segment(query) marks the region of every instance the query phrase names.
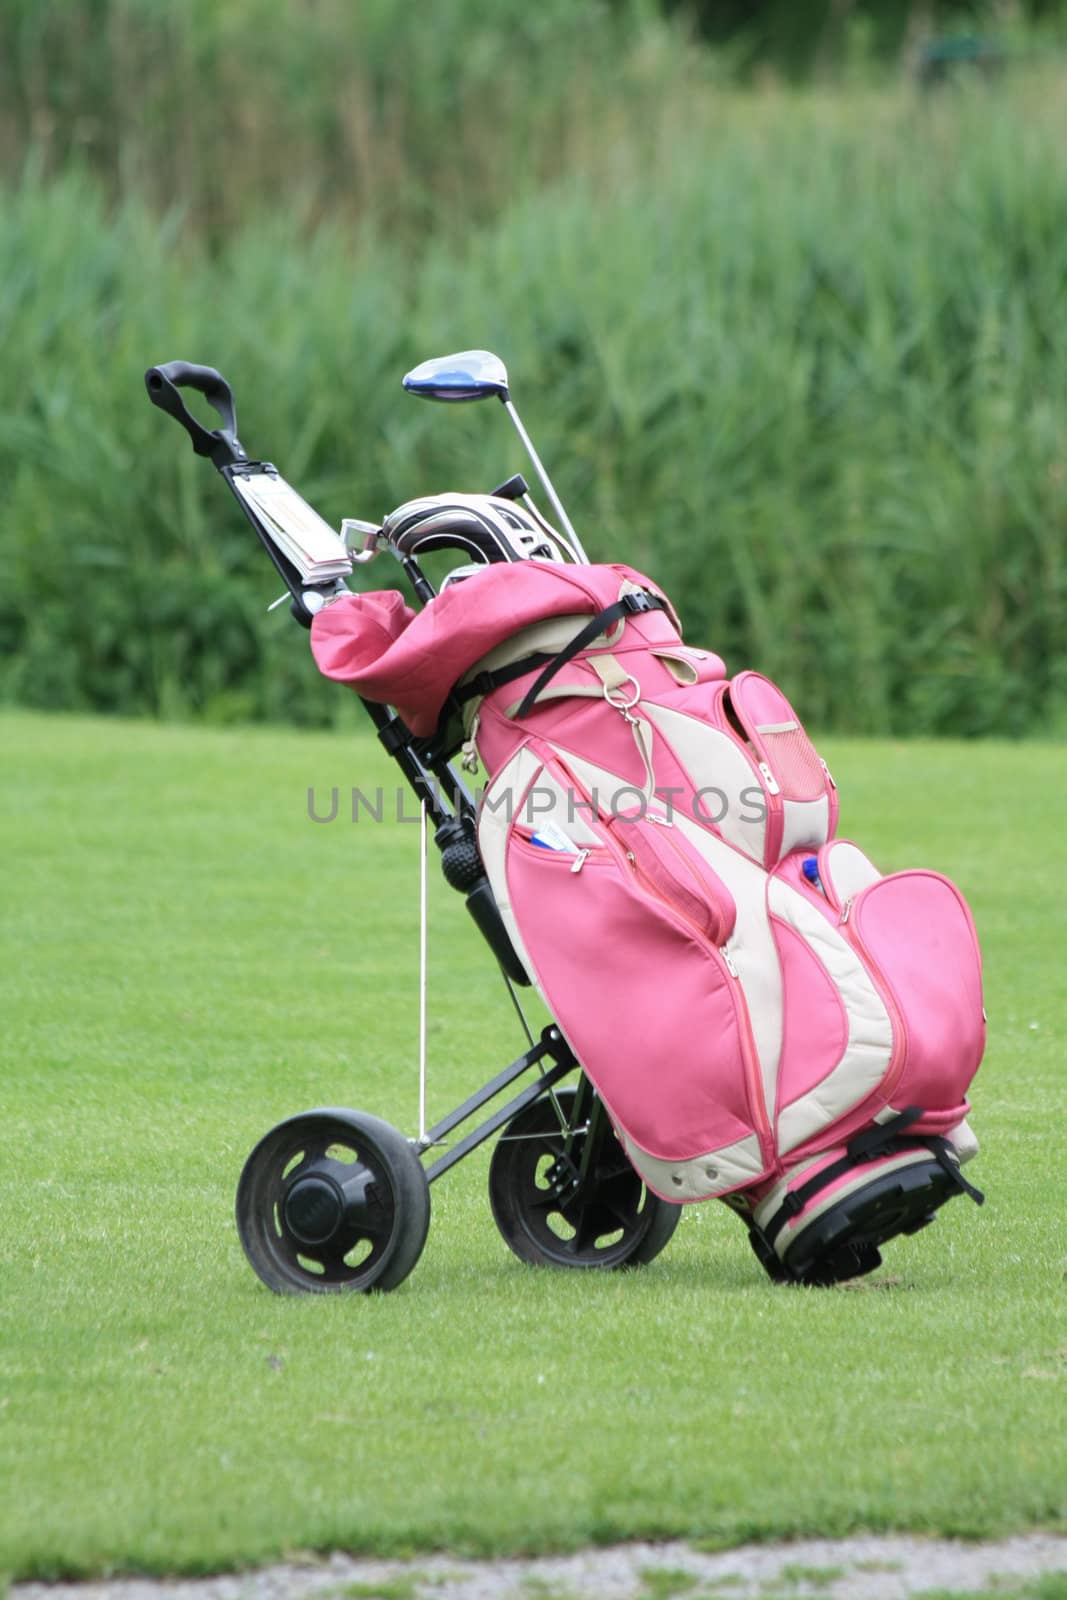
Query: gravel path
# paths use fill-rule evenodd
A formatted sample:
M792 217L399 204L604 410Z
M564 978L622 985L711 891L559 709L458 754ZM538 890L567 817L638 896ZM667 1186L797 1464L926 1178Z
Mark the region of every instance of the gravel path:
M81 1584L17 1584L10 1590L11 1600L355 1600L522 1600L667 1600L675 1594L693 1600L767 1600L783 1592L796 1600L895 1600L933 1590L1004 1593L1044 1574L1067 1574L1067 1536L1029 1535L981 1545L890 1536L747 1546L706 1555L686 1543L622 1545L571 1556L476 1562L436 1556L409 1563L336 1556L206 1579L173 1581L127 1579Z

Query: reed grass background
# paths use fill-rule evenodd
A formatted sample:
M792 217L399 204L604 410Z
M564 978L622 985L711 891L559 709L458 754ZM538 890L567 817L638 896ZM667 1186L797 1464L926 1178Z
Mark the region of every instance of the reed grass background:
M10 0L0 17L0 343L5 377L0 387L0 698L40 707L321 723L349 715L342 696L317 678L283 614L262 615L277 586L222 485L143 396L143 369L175 356L219 366L234 383L245 445L276 462L328 518L378 516L415 493L489 487L523 463L496 408L431 409L402 396L400 374L429 353L487 345L507 360L516 398L594 559L628 559L674 592L691 637L780 678L812 723L848 732L1062 735L1067 729L1067 67L1054 55L925 95L904 75L865 74L797 88L737 86L724 59L649 5L570 0L437 0L431 17L390 0L228 0ZM395 580L383 559L369 574L375 585Z

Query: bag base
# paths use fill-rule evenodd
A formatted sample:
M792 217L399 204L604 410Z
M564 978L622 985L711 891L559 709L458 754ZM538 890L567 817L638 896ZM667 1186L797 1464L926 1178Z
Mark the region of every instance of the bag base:
M829 1153L849 1169L827 1189L798 1204L796 1193L807 1175L801 1172L780 1181L749 1215L742 1212L755 1253L773 1281L824 1287L868 1274L882 1265L880 1247L896 1237L915 1233L932 1222L938 1209L956 1194L973 1191L959 1178L958 1165L943 1153L911 1148L891 1152L875 1160L848 1162L846 1150Z

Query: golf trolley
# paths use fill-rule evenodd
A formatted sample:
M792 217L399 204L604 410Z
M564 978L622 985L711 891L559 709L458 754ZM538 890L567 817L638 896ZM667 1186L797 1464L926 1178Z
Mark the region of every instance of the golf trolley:
M284 1119L261 1139L245 1162L235 1197L238 1232L249 1263L275 1292L385 1291L397 1287L419 1260L429 1227L429 1186L484 1142L497 1136L488 1174L493 1218L510 1249L524 1261L561 1267L614 1268L648 1263L665 1247L681 1213L647 1189L623 1152L599 1097L557 1026L550 1024L534 1039L515 991L531 983L497 908L477 847L475 796L454 764L464 741L461 700L453 693L432 737L416 737L391 708L360 697L382 744L397 763L423 809L423 950L426 836L431 825L445 878L461 894L497 962L527 1038L527 1048L452 1111L412 1139L366 1111L324 1107ZM396 557L420 607L436 598L418 557L436 549L459 551L485 562L562 546L580 564L587 558L511 401L504 365L485 351L423 363L403 380L407 391L444 402L499 397L524 444L561 528L551 528L534 505L524 478L515 475L486 496L455 496L450 507L425 501L403 505L381 524L346 522L346 543L310 573L279 526L292 513L318 521L269 462L250 459L237 436L233 393L217 370L177 361L149 369L145 379L150 401L182 424L198 454L211 461L236 497L285 586L291 615L306 628L324 605L346 591L344 572L386 549ZM207 429L187 409L180 390L197 390L217 412L221 426ZM419 1097L424 1107L425 974ZM525 1085L500 1104L499 1100L523 1079ZM358 551L347 546L353 534L363 542Z

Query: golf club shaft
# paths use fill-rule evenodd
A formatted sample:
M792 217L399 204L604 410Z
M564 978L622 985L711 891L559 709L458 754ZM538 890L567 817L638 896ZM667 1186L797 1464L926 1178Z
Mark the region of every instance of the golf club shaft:
M569 519L529 436L510 398L502 397L502 402L527 452L560 523L582 563L589 564L589 559Z

